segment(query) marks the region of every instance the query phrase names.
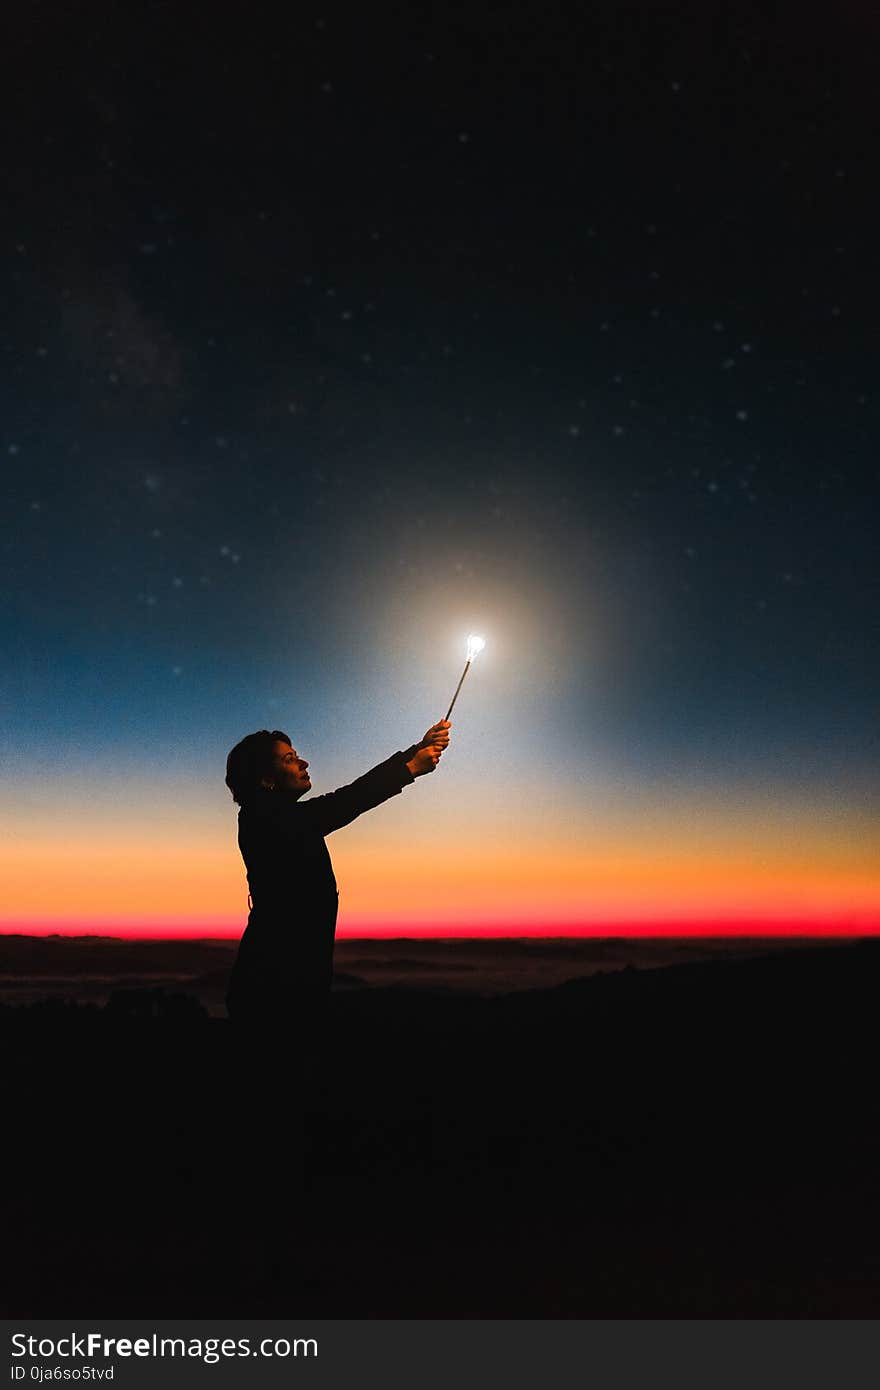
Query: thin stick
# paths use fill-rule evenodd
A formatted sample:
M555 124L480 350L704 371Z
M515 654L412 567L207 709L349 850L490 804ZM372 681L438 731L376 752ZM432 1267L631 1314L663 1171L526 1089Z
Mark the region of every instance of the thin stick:
M471 662L468 660L465 665L464 670L459 682L445 718L448 722L452 710Z

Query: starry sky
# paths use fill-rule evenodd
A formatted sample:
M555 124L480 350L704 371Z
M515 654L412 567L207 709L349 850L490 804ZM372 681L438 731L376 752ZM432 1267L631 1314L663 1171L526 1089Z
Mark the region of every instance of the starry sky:
M456 705L452 744L436 774L332 838L342 931L880 930L876 509L877 378L876 15L846 1L822 22L794 4L446 4L440 8L296 6L284 17L136 2L123 7L28 7L11 18L2 63L4 313L0 322L0 457L3 461L3 929L233 932L244 926L246 890L224 774L227 749L252 728L284 728L310 763L315 795L340 785L411 742L447 710L472 629L488 639Z

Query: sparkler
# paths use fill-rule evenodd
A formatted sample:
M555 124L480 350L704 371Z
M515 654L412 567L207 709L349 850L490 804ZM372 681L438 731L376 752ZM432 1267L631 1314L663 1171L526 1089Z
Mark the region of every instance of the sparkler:
M465 667L446 715L444 719L449 720L451 712L471 663L476 656L485 646L485 640L479 636L472 634L467 637L467 658Z

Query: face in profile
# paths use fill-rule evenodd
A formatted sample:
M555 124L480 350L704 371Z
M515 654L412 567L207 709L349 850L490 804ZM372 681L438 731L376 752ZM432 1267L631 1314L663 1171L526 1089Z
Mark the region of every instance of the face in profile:
M273 744L271 754L271 771L266 781L273 785L275 789L297 796L301 796L311 789L311 782L307 772L308 763L297 754L296 750L282 740L276 740Z

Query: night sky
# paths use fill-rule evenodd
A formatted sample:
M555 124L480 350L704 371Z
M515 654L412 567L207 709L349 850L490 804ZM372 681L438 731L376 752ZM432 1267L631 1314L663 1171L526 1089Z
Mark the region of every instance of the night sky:
M3 559L4 930L240 930L247 895L224 774L227 749L252 728L282 727L309 762L317 795L411 743L447 710L472 629L488 639L456 705L452 744L437 773L333 838L342 930L506 924L528 931L681 924L880 929L876 510L878 387L876 18L865 4L842 4L819 20L807 7L706 3L292 8L287 15L154 4L21 8L8 22L2 66L4 168L2 357Z

